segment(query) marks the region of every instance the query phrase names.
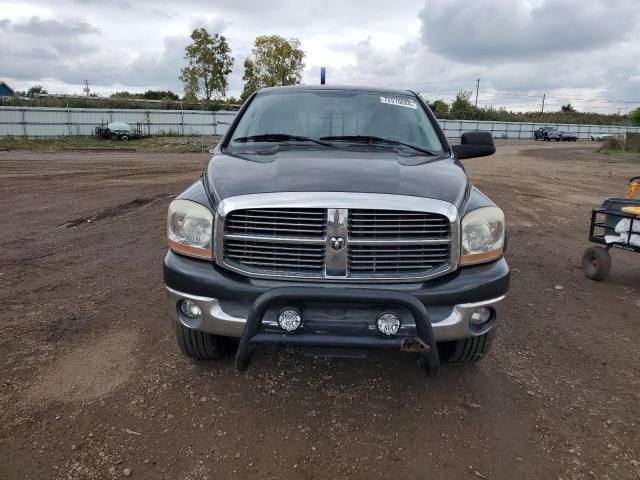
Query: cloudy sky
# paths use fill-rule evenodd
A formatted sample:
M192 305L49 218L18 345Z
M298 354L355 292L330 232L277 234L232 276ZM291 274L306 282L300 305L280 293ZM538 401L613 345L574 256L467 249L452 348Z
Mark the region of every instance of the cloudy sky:
M320 66L328 68L328 83L364 84L416 89L430 99L450 99L461 89L472 90L480 77L479 103L525 110L538 109L544 92L547 96L546 108L553 109L569 102L581 110L615 113L640 106L640 0L281 0L272 3L259 0L182 0L178 2L135 0L27 0L7 2L0 0L0 78L16 89L25 89L38 82L54 93L81 93L83 80L88 79L92 90L105 95L117 90L169 89L182 93L178 76L189 34L197 26L226 36L236 59L228 93L237 96L242 89L242 63L257 35L272 34L299 38L306 53L305 83L318 83Z

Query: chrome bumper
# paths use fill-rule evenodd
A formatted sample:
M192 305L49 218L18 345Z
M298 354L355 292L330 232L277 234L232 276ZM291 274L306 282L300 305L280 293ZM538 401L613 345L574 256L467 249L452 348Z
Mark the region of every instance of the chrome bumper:
M242 336L247 316L235 316L227 313L217 299L186 294L167 287L168 295L168 305L171 318L189 328L213 334L238 338ZM499 312L504 296L476 303L467 303L444 307L427 308L436 342L463 339L483 334L495 327L496 320L499 316ZM473 328L470 323L471 314L481 307L489 307L493 309L494 313L491 320L480 328ZM197 319L190 319L179 313L178 304L183 299L188 299L196 303L202 311L202 316ZM277 324L273 322L264 321L263 326L276 328ZM246 306L246 311L250 310Z

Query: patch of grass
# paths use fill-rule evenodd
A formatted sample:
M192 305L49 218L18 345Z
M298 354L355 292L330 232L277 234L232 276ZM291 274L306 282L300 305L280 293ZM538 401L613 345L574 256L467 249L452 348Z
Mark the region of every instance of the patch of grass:
M630 161L635 161L640 162L640 153L628 152L621 150L607 149L601 148L598 153L617 158Z
M640 161L640 134L627 133L626 137L613 137L605 138L602 146L597 152L607 155L614 156L634 161Z
M0 150L23 150L47 152L57 152L73 150L101 150L105 149L114 150L128 150L133 149L139 152L158 152L179 153L202 152L202 137L151 137L126 141L101 139L93 137L62 137L40 138L24 138L18 137L0 138ZM204 136L204 148L206 152L219 141L220 137Z

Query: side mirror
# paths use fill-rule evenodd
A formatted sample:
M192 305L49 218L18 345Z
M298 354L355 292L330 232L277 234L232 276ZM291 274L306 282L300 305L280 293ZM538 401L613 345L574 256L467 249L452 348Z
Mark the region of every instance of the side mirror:
M466 132L461 135L461 143L458 145L453 145L452 148L456 158L461 159L480 157L492 155L496 151L492 136L490 132L482 131L478 131L474 132Z

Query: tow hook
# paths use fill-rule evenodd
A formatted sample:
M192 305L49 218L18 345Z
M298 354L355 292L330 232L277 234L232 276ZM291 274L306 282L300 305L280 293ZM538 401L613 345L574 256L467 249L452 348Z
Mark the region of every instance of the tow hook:
M419 338L413 337L407 337L402 340L401 346L400 350L404 352L413 353L419 353L427 351L429 347L426 343Z

